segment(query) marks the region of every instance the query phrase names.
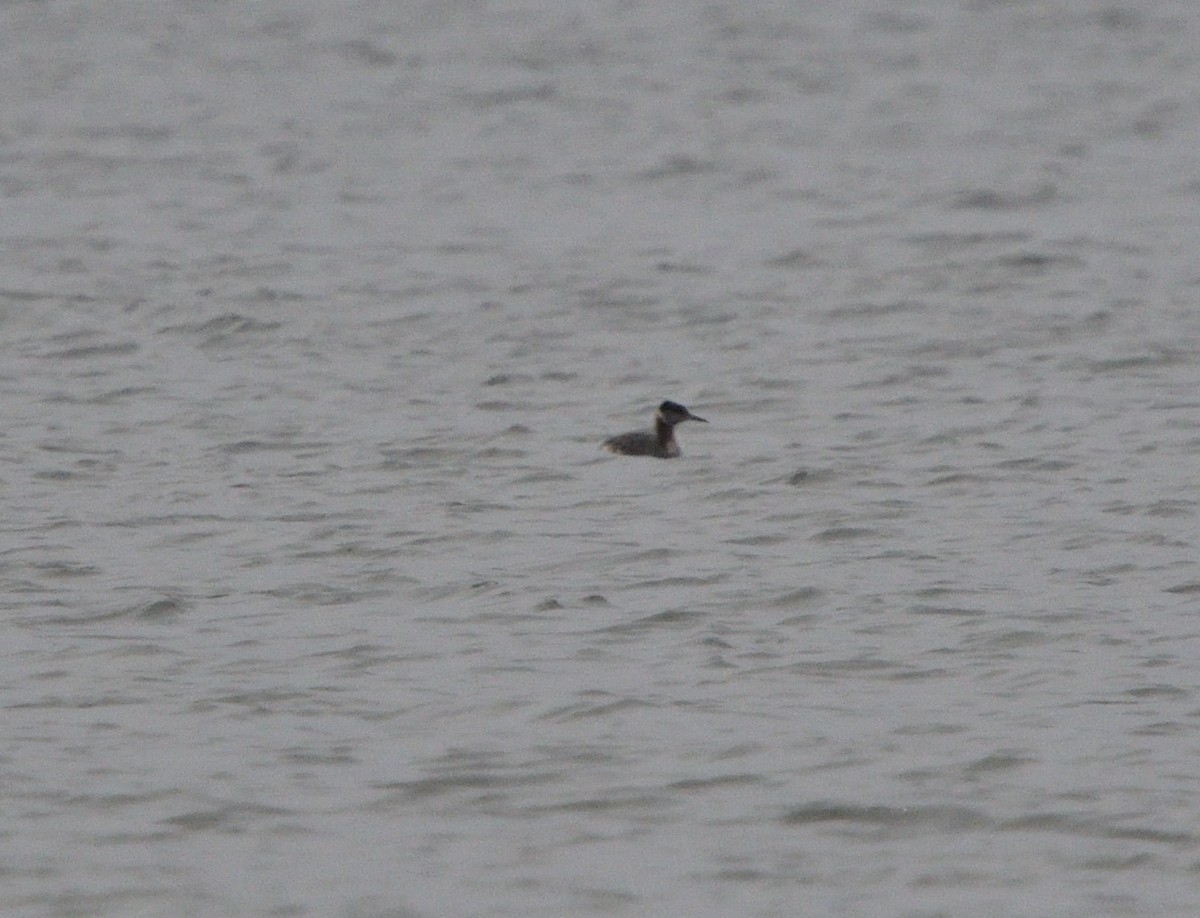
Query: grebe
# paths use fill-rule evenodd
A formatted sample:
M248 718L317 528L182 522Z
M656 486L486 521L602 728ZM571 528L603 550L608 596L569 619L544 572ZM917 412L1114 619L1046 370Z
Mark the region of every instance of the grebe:
M664 459L678 457L682 454L674 436L674 427L681 422L689 420L707 423L706 420L693 414L683 405L668 400L661 403L655 415L655 429L651 432L636 431L615 436L603 442L603 448L616 454L636 456L650 456Z

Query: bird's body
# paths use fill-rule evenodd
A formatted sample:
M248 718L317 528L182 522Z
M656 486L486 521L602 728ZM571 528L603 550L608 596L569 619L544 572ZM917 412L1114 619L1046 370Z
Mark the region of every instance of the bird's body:
M682 454L674 436L674 427L683 421L690 420L707 423L704 419L692 414L686 407L671 401L664 401L659 407L655 416L655 426L653 431L636 431L618 435L607 439L603 444L603 448L620 455L645 456L660 458L676 458Z

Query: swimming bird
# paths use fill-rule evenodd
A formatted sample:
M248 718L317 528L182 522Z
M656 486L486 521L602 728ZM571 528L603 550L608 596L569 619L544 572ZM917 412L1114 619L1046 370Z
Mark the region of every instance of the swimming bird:
M683 405L668 400L661 403L655 415L655 426L653 431L636 431L617 435L604 441L603 448L620 455L649 456L666 459L678 457L682 454L674 436L674 427L681 422L689 420L707 423L706 420L693 414Z

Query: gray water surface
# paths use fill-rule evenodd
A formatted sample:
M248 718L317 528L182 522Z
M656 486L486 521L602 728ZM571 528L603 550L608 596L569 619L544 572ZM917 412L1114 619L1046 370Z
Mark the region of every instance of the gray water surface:
M1200 8L1188 2L819 2L803 4L270 2L250 4L0 3L0 411L2 633L0 912L36 916L979 916L1189 916L1200 896L1200 501L1200 270ZM684 457L671 463L603 454L603 437L645 424L662 398L679 399L712 423L679 428Z

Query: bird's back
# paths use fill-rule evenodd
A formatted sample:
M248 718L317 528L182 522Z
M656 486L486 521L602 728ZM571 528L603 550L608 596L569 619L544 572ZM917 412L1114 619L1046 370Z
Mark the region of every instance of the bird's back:
M637 456L650 456L660 458L671 458L674 454L665 446L661 443L655 433L640 431L635 431L612 437L603 442L603 447L607 450L616 454Z

